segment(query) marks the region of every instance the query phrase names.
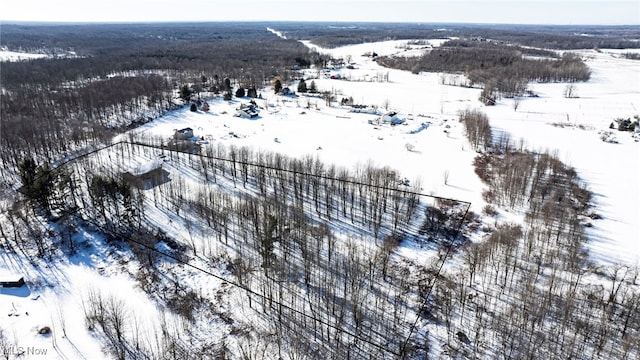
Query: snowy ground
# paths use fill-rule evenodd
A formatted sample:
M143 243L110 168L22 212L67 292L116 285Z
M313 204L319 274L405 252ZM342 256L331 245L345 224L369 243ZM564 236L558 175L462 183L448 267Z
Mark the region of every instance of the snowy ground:
M586 58L592 73L590 82L575 84L578 98L567 99L561 95L567 84L533 84L529 87L540 97L523 99L518 107L517 111L513 111L513 101L504 99L497 106L484 108L495 128L508 131L514 139L524 139L529 148L557 150L561 160L574 167L595 195L596 211L604 217L589 232L591 237L589 245L592 258L601 263L625 263L632 265L640 263L640 189L640 143L635 141L630 134L615 131L619 144L601 142L599 131L607 131L612 120L619 117L628 118L640 113L640 68L637 61L620 58L607 52L601 53L591 50L578 52ZM563 123L565 127L550 126L551 123Z
M560 158L574 167L596 195L597 210L603 217L589 231L591 257L601 263L626 263L632 265L640 262L639 202L640 164L639 144L626 133L617 133L618 145L600 141L598 131L607 128L615 117L630 117L640 112L640 69L637 62L620 58L617 52L580 51L593 71L592 80L575 85L579 98L565 99L562 94L566 84L531 84L530 88L540 97L521 99L516 111L512 99L502 99L495 107L485 107L477 100L480 90L441 85L440 74L417 74L381 68L363 53L375 52L381 55L404 52L402 41L355 45L331 50L318 49L338 57L351 56L356 68L331 71L353 81L334 80L322 72L310 71L308 76L314 80L319 90L336 91L338 99L352 97L357 104L376 105L383 112L385 103L407 121L406 125L370 124L378 115L353 113L335 104L329 106L320 98L275 96L266 89L257 104L262 108L257 120L234 117L236 107L249 100L226 102L220 99L207 99L212 108L207 112L191 112L187 109L178 110L133 131L140 136L160 136L168 140L176 129L190 127L211 146L222 144L268 149L296 157L310 154L328 162L353 168L367 162L390 166L412 181L421 181L423 193L455 198L472 203L472 210L479 213L484 204L480 195L483 186L473 171L472 162L476 154L467 147L456 113L465 108L478 108L487 113L494 129L509 132L514 140L522 138L528 148L557 150ZM104 358L100 343L85 327L81 299L93 286L108 294L125 298L142 322L152 322L156 312L152 301L136 288L135 281L127 275L103 269L103 241L86 234L92 250L66 261L53 262L47 269L15 262L15 257L0 252L0 266L5 273L20 273L36 283L16 290L0 288L0 313L5 337L19 345L12 354L24 352L24 358ZM51 326L54 335L38 335L37 330L44 326ZM389 82L367 81L387 73ZM564 128L550 124L563 123Z
M145 293L137 288L135 280L127 274L115 270L111 263L113 250L104 243L104 239L92 233L82 232L77 235L81 247L77 255L63 260L53 261L42 267L27 263L15 263L16 257L4 252L0 253L0 263L12 270L12 274L20 274L28 280L28 285L17 289L0 287L0 315L3 319L0 328L9 344L9 358L44 359L109 359L95 333L87 331L84 314L84 309L90 291L124 304L123 310L143 327L158 328L158 312ZM44 326L52 330L50 334L38 334ZM10 272L4 269L6 275Z
M19 52L12 51L6 50L0 50L0 62L5 61L11 62L12 61L19 61L28 60L47 57L45 54L39 54Z
M342 70L342 74L352 72L366 73L389 71L391 84L377 83L360 84L334 80L320 83L330 89L338 89L358 102L381 104L388 98L392 107L406 113L421 113L453 119L457 111L466 108L481 108L489 117L493 128L510 133L514 140L524 139L526 146L532 149L557 151L563 161L575 168L596 196L597 211L604 217L591 230L590 251L593 259L602 263L626 263L632 265L640 263L640 165L640 143L636 142L629 133L617 133L618 145L600 141L599 131L607 130L612 120L619 117L628 118L640 113L640 67L637 60L626 59L620 55L635 50L588 50L578 51L592 71L591 81L575 84L577 98L567 99L562 95L567 83L532 84L528 87L540 97L518 99L518 109L514 111L514 99L502 99L496 106L486 107L479 103L477 90L440 85L438 74L413 74L381 68L367 58L358 56L372 50L380 55L401 54L403 46L399 41L355 45L326 51L336 57L352 56L358 63L359 70ZM467 177L464 171L465 163L456 161L452 156L460 156L443 149L434 152L430 147L419 159L408 158L401 153L387 164L402 169L419 169L425 158L439 154L451 171L452 184L476 192L480 191L474 177ZM417 174L426 180L443 172L443 167L430 167ZM445 195L460 195L463 199L477 203L473 197L464 198L464 194L449 193L448 187L428 191L445 191ZM564 128L550 125L553 123L568 124ZM436 47L441 41L429 40ZM463 176L454 176L454 171ZM581 125L587 130L580 130ZM427 145L420 141L420 146Z
M387 109L398 111L407 124L392 127L388 125L372 126L367 122L376 119L377 115L352 113L334 104L330 108L320 98L275 96L266 91L262 94L267 99L257 102L263 109L258 119L251 120L233 117L240 101L209 100L212 106L209 113L177 111L138 130L169 138L175 129L190 126L197 136L207 137L213 145L217 142L268 149L294 156L314 155L326 162L352 167L370 161L378 165L392 167L408 178L421 180L424 193L454 198L471 202L473 211L479 211L484 204L480 196L482 186L471 166L475 153L466 147L457 118L457 111L470 108L478 108L487 113L495 130L508 132L516 143L522 139L527 149L557 151L561 159L574 168L596 196L597 212L603 216L589 231L591 236L590 251L592 258L600 263L624 263L632 265L640 262L640 193L637 186L640 182L640 144L633 139L630 133L616 133L619 144L601 142L599 132L607 129L614 118L627 118L640 113L640 68L635 61L622 58L619 51L580 50L593 72L590 82L574 84L578 98L566 98L562 95L567 83L531 84L531 88L539 97L500 100L496 106L486 107L477 100L480 90L441 84L441 74L428 73L416 74L383 68L363 54L374 51L380 55L404 53L407 41L390 41L379 43L354 45L330 50L316 49L336 57L351 58L355 68L334 70L329 73L311 70L307 82L314 80L318 89L337 93L337 99L352 97L356 104L375 105L381 113ZM388 76L389 82L370 81L380 74ZM425 121L430 123L428 128L413 134ZM331 74L353 81L329 79ZM444 185L445 171L449 174L449 181ZM413 145L414 151L407 151L406 144ZM432 44L436 46L441 42L433 39ZM514 101L519 103L514 111Z

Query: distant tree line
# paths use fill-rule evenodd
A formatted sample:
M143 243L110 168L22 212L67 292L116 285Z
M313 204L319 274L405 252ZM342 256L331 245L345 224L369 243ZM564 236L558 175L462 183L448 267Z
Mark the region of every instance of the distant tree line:
M591 26L587 25L565 26L541 25L506 25L494 24L485 26L474 24L435 24L413 23L359 23L355 25L351 23L301 23L294 22L272 25L288 37L294 39L311 39L312 43L328 48L333 48L346 45L389 40L416 39L480 38L538 48L562 50L604 48L620 49L640 47L636 39L640 36L640 30L633 26Z
M524 94L529 81L550 82L568 82L585 81L590 78L590 71L587 65L576 55L569 53L564 53L561 58L537 59L528 58L523 55L531 50L491 42L471 41L449 41L441 46L426 52L421 56L414 58L410 57L390 56L379 57L377 61L380 65L415 72L439 72L464 73L469 80L468 87L479 83L485 88L480 100L491 106L499 94L510 97ZM539 55L547 53L542 50Z

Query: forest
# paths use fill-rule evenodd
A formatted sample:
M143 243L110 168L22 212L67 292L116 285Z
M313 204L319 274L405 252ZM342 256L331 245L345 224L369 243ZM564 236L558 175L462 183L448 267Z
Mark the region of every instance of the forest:
M4 215L9 225L2 227L3 248L43 258L73 253L90 244L76 243L71 234L87 227L106 234L112 247L130 249L140 266L133 274L141 287L194 329L199 318L216 319L229 325L221 341L203 341L198 333L163 333L163 348L139 338L125 312L109 311L109 300L99 293L86 293L86 324L107 339L110 353L119 358L157 358L160 353L171 352L172 358L215 357L236 349L247 356L259 358L274 350L293 359L349 358L412 359L424 358L434 344L430 331L443 326L447 334L444 347L450 356L467 358L520 356L564 358L600 357L630 359L639 353L638 269L625 266L598 268L589 263L585 249L587 218L598 218L590 203L592 195L573 170L551 153L535 153L516 147L508 137L491 138L486 115L476 111L459 114L468 138L479 154L474 163L477 175L486 184L484 216L495 218L499 208L527 208L524 224L495 221L492 225L481 225L466 203L420 194L418 182L408 189L392 169L366 166L351 171L307 157L303 159L221 145L196 155L165 148L155 139L120 142L49 171L33 163L20 165L37 176L25 176L26 196ZM144 192L119 177L132 160L152 159L163 151L170 179ZM178 273L195 278L201 273L230 285L215 301L198 293L203 283L179 281ZM398 249L407 245L436 251L439 256L418 262L398 256ZM161 229L168 220L182 224L190 241L178 243ZM30 206L46 212L57 228L48 234L30 213ZM230 304L252 311L249 320L235 317ZM466 237L481 230L485 241L471 244ZM202 347L195 352L185 344L198 340ZM453 256L463 260L452 266L442 266ZM48 191L33 191L43 185Z
M225 85L247 88L261 88L277 75L285 79L296 76L293 66L299 63L315 63L321 57L317 54L311 54L305 46L295 40L283 40L267 32L261 24L232 23L228 24L116 25L20 25L2 24L2 45L10 49L37 52L54 52L60 56L17 62L5 62L0 76L3 92L0 98L3 116L0 125L0 137L5 149L0 157L4 168L15 169L18 160L29 157L52 161L78 149L103 142L134 124L146 122L176 107L175 92L185 84L196 94L204 90L215 92L226 91ZM11 180L6 175L2 181Z
M59 242L48 243L43 234L37 235L38 224L26 213L28 206L21 206L7 213L11 229L5 234L7 249L28 253L37 248L35 256L47 258L59 252L73 253L82 246L66 235L90 226L108 235L113 246L129 246L141 266L135 275L142 287L187 321L193 322L195 315L222 319L231 325L227 336L246 337L247 344L240 342L238 346L247 351L244 346L276 347L294 358L416 358L428 348L428 341L414 331L421 303L425 302L441 262L429 268L393 254L398 247L414 241L418 246L446 251L464 243L463 229L471 222L462 223L470 204L419 194L419 183L407 188L391 169L366 166L353 171L320 162L312 157L293 159L280 154L255 152L250 149L220 146L197 155L162 148L159 144L122 142L83 157L54 170L44 170L32 163L20 165L24 169L31 169L32 176L24 176L26 200L57 223ZM222 313L221 305L195 295L195 289L181 285L179 294L171 294L157 276L172 268L171 259L186 264L227 269L227 273L217 276L233 286L223 303L234 301L243 307L255 311L257 324L241 324L233 315ZM100 294L89 294L86 316L91 328L100 329L111 345L110 351L119 358L153 358L151 344L135 344L132 332L121 333L109 315L103 313ZM146 192L122 180L120 175L132 159L154 157L158 150L166 151L172 179ZM156 220L158 212L168 219L182 222L190 234L191 243L179 245L165 236ZM160 242L171 244L169 254L156 251ZM224 353L225 342L216 342L215 347ZM255 333L264 325L268 333ZM128 322L126 318L114 321L119 324ZM34 233L19 230L32 228Z

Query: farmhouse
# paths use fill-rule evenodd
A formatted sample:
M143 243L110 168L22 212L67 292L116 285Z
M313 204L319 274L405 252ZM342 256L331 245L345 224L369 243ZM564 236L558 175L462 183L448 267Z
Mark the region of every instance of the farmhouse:
M122 178L133 186L143 189L149 189L162 183L168 179L168 173L162 168L163 160L159 158L141 164L122 174Z
M25 282L23 277L18 275L9 275L5 276L0 276L0 286L5 287L3 288L8 288L12 287L15 288L23 286Z
M247 104L243 105L237 109L237 116L243 117L246 118L253 118L258 116L259 115L259 111L255 105L253 104Z

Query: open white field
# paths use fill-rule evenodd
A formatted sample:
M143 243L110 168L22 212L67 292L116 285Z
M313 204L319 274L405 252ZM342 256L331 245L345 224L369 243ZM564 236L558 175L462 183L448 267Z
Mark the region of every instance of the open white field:
M596 211L603 216L589 231L591 257L598 262L635 264L640 262L640 194L637 186L640 182L640 144L628 133L614 131L618 144L603 142L600 137L614 119L638 114L640 107L640 67L632 60L621 58L618 52L586 50L580 52L593 72L590 82L575 84L576 98L563 97L567 83L530 84L529 88L539 97L501 99L496 106L484 106L478 101L479 89L441 85L441 74L428 73L418 74L383 68L363 54L373 51L381 55L415 51L404 40L379 43L354 45L330 50L316 49L340 57L352 59L354 69L344 68L326 73L314 70L308 72L307 85L313 79L319 91L333 91L338 100L351 97L358 104L377 106L379 111L394 110L406 121L402 126L372 125L367 122L377 119L377 115L352 113L345 107L329 106L321 98L277 96L265 89L257 105L262 108L259 118L250 120L233 116L241 101L208 100L211 106L210 112L191 112L187 109L176 111L135 131L170 138L176 128L193 127L196 136L205 137L213 147L217 142L271 150L297 157L310 154L330 163L351 167L368 162L397 169L401 175L413 180L420 179L424 193L470 201L477 212L484 204L481 198L482 184L474 173L471 163L476 154L467 147L457 120L457 111L477 108L488 114L493 130L508 132L514 140L533 150L557 152L561 160L574 167L595 195ZM388 77L388 82L370 81L378 76ZM331 75L338 75L347 80L330 79ZM444 184L444 173L448 173L448 182ZM418 132L427 121L429 126ZM407 152L407 143L414 149ZM294 91L298 83L291 83Z

